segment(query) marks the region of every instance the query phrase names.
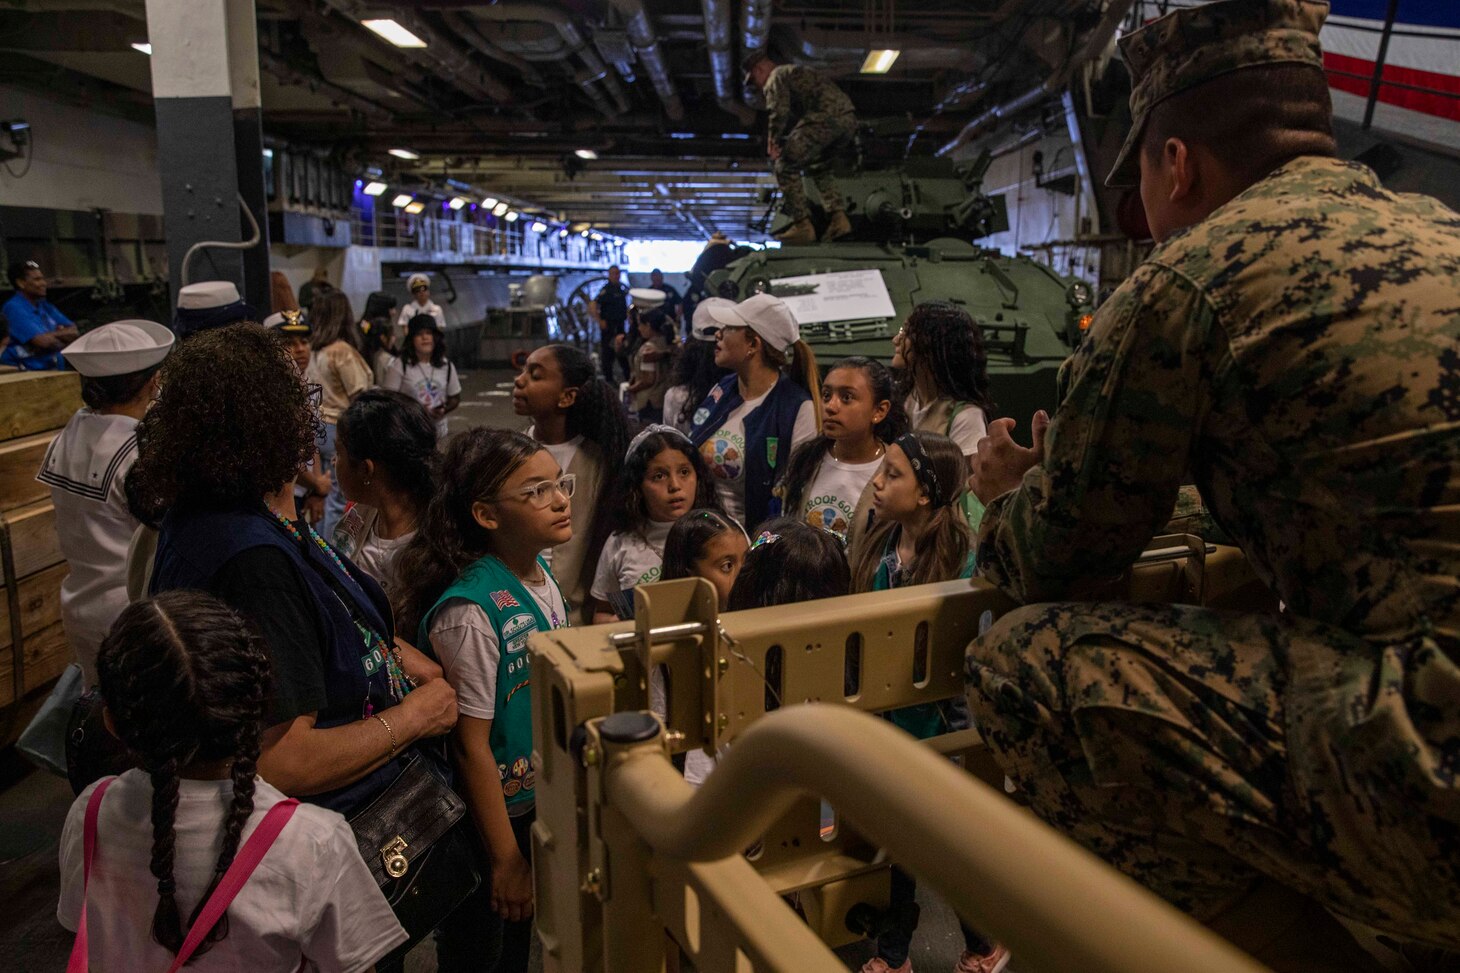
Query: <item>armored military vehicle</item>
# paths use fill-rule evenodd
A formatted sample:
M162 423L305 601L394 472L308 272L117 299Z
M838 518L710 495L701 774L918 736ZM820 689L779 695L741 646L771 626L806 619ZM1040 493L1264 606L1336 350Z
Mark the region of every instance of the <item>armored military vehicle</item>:
M704 291L727 296L731 284L738 300L766 290L788 300L823 368L847 355L865 355L890 363L893 337L915 304L939 298L964 306L983 329L993 396L1000 412L1024 423L1036 408L1054 409L1057 368L1078 343L1092 311L1092 290L1084 281L1060 275L1036 260L978 246L974 241L1009 229L1003 198L983 194L980 183L990 161L987 155L960 167L945 159L912 159L895 165L855 167L837 174L853 233L834 242L756 251L709 275ZM813 213L813 220L824 225L824 214Z

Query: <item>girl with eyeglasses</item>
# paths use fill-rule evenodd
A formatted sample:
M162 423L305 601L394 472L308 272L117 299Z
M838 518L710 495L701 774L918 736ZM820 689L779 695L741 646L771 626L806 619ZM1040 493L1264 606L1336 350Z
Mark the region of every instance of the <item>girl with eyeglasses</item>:
M571 503L575 481L542 444L517 432L479 428L457 436L446 449L438 484L415 536L396 562L402 587L407 591L404 620L417 625L418 645L440 663L457 696L460 716L452 740L459 781L484 846L483 884L437 931L438 968L444 972L481 969L483 956L501 955L496 971L526 970L533 903L529 834L535 811L536 768L532 765L532 732L527 643L533 633L569 625L569 605L541 551L566 543L573 534Z

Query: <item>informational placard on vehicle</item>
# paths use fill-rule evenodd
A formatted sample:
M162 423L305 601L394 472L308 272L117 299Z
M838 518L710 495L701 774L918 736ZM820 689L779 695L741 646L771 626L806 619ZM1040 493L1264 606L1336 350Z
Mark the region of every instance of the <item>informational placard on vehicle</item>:
M880 269L870 269L809 275L776 279L771 282L771 291L785 301L799 325L828 322L890 318L894 315L894 307Z

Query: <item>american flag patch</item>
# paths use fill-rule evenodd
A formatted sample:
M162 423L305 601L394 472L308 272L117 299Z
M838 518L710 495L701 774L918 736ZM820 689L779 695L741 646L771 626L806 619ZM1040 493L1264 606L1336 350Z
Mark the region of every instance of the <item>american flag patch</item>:
M495 591L490 594L491 599L498 610L504 610L508 608L521 607L519 603L512 594L506 591Z

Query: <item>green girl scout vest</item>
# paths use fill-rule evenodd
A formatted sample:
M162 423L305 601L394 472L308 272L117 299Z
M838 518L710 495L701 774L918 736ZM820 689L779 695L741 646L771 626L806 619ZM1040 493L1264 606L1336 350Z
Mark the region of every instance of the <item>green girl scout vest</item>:
M550 631L553 627L518 577L494 556L487 555L472 564L432 607L421 623L418 641L435 658L429 635L435 615L445 603L456 598L468 600L482 608L497 638L500 651L498 665L494 715L488 741L498 768L507 809L534 804L535 770L532 761L532 737L528 640L535 631ZM557 582L545 561L537 559L546 577L556 586Z

